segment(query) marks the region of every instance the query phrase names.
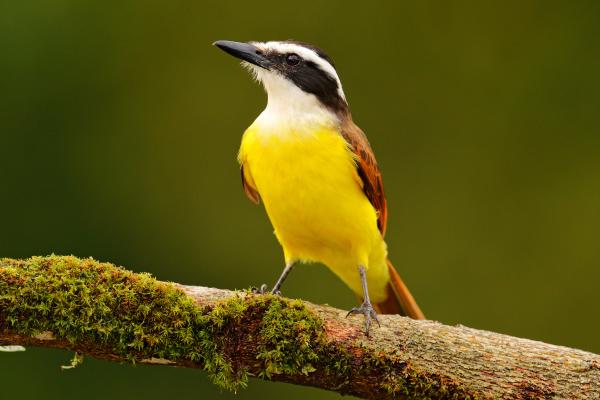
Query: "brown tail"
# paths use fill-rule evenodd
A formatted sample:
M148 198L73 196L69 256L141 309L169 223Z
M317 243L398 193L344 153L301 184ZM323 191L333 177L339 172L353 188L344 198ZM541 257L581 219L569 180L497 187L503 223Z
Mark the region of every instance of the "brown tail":
M377 311L382 314L398 314L421 320L426 318L396 270L388 259L387 263L390 277L390 281L387 286L388 298L383 302L375 304L374 306Z

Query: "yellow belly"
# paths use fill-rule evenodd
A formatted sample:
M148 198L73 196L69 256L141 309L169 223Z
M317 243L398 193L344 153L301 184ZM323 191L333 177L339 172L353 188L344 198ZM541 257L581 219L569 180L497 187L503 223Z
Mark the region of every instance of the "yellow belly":
M371 299L376 302L386 299L385 287L389 279L386 263L386 245L377 227L377 213L362 191L360 179L357 174L352 154L342 136L333 130L322 129L308 133L282 132L278 134L264 135L256 127L250 127L244 135L240 152L240 160L249 181L259 192L278 239L284 250L286 261L316 261L326 265L358 294L363 295L357 267L361 264L366 268Z

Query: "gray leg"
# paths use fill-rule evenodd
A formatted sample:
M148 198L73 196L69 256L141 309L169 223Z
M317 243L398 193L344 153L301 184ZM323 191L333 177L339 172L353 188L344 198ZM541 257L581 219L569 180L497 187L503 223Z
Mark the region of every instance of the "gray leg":
M295 262L290 262L290 263L286 265L282 273L271 291L272 294L281 294L280 289L283 283L293 268L295 264Z
M359 274L360 274L363 292L363 303L358 307L354 307L348 312L347 317L352 314L363 314L365 318L365 332L366 336L369 336L369 331L372 317L380 326L380 322L376 313L371 303L369 298L367 281L365 268L363 266L359 266Z

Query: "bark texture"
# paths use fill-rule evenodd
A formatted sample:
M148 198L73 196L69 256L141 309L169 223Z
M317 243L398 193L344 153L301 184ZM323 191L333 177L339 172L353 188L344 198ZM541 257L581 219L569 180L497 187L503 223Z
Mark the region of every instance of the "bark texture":
M600 356L587 352L460 326L448 326L432 321L417 321L394 315L381 315L381 327L374 326L368 339L363 332L363 321L360 316L346 317L346 312L335 308L263 295L153 281L158 290L149 292L149 283L144 281L144 290L136 293L152 294L151 302L163 295L172 297L175 292L191 302L204 316L209 315L205 327L213 336L201 336L205 342L195 347L192 336L190 348L197 349L199 357L187 356L183 351L165 351L166 347L144 339L138 347L131 345L131 354L111 341L105 327L99 327L107 339L102 341L93 329L76 336L38 328L55 325L32 325L23 321L51 318L71 312L74 319L81 318L79 306L64 309L43 297L44 307L36 307L35 298L22 305L28 309L19 310L23 289L39 278L36 274L53 274L53 263L61 263L60 274L68 272L70 277L82 276L85 285L101 285L104 279L87 282L89 277L110 275L113 280L101 292L116 299L108 312L134 324L139 323L122 309L122 301L134 301L119 291L126 285L136 285L138 275L94 260L53 257L22 260L0 259L0 345L40 346L74 350L83 354L103 359L206 369L215 376L215 371L228 370L226 378L216 373L216 380L252 376L321 388L368 399L418 398L563 399L600 399ZM181 307L176 305L176 310L152 310L145 313L157 318L143 318L155 324L163 314L176 315ZM67 291L77 305L80 289L73 290L68 280L50 290ZM85 313L89 326L96 327L93 308ZM141 324L140 329L150 338L151 329ZM213 347L218 354L209 357L204 352ZM175 318L178 329L186 320ZM221 361L225 367L213 367ZM233 308L237 317L231 317ZM168 340L161 337L156 342Z

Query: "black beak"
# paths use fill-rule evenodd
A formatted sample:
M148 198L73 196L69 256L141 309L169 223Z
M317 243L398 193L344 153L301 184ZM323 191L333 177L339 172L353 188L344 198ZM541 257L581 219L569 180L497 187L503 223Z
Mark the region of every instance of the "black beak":
M268 70L269 70L272 64L270 60L265 57L257 47L251 44L224 40L220 40L213 43L216 46L227 53L235 57Z

